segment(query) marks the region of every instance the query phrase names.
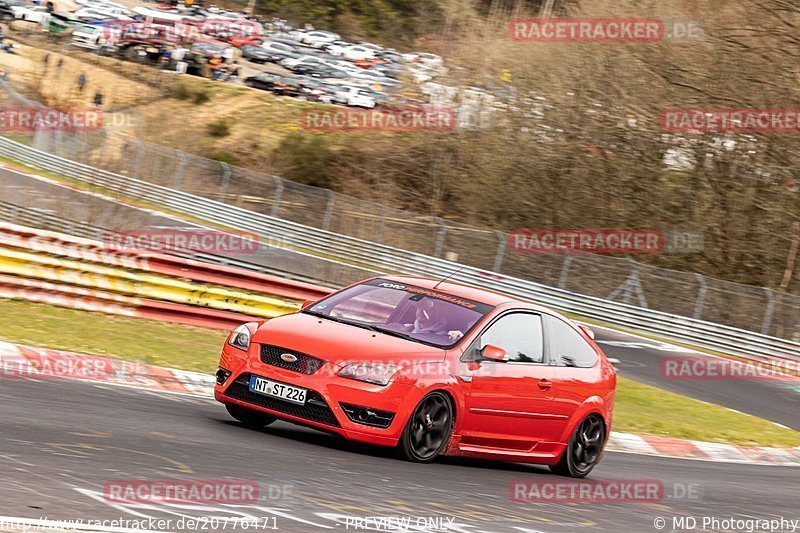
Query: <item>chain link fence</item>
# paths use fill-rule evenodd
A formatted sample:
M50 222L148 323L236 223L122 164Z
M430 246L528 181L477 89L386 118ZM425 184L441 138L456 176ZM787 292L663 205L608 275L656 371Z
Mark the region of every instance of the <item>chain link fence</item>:
M507 235L502 232L479 228L405 211L260 173L234 167L228 164L130 138L111 135L105 130L74 133L41 130L8 136L46 152L110 171L313 227L440 258L580 293L767 334L800 342L800 296L647 265L625 257L590 254L514 254L507 247ZM6 86L5 99L18 105L33 104Z

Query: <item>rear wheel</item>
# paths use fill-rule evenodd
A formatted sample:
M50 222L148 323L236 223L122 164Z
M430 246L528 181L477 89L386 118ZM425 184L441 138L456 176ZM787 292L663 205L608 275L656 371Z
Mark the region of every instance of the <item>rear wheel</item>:
M453 407L450 398L442 392L432 392L421 401L410 418L400 440L399 448L403 456L408 460L414 462L427 463L433 461L446 446L451 436L453 425Z
M276 418L253 410L236 405L230 404L224 404L229 414L235 419L247 427L259 429L271 424L277 420Z
M567 447L558 463L550 467L551 471L557 474L577 478L582 478L589 474L599 461L602 453L606 435L604 422L599 415L592 414L582 421L571 436Z

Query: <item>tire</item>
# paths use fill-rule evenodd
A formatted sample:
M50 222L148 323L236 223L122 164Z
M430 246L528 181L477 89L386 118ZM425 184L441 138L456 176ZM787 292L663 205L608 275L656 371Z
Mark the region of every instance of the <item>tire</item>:
M550 466L550 470L556 474L574 478L582 478L588 475L599 462L602 456L606 438L605 424L600 416L595 413L587 417L580 423L571 436L564 452L556 465Z
M277 418L249 409L237 405L229 404L224 404L229 414L243 425L250 428L260 429L269 425L275 422Z
M449 396L440 391L434 391L423 398L417 406L409 419L398 444L398 448L403 458L411 462L428 463L436 459L447 446L451 437L454 423L453 406Z

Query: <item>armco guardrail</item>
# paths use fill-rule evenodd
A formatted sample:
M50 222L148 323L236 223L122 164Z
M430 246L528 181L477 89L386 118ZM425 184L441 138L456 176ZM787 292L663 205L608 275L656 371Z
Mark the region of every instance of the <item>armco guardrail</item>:
M434 277L452 276L453 280L472 285L480 286L550 306L561 311L673 340L754 359L773 357L800 360L800 343L745 330L601 299L498 274L445 260L325 231L228 205L223 203L91 167L42 152L0 136L0 155L19 161L33 167L101 188L118 195L142 201L240 231L248 231L265 238L279 236L286 246L311 253L323 255L327 258L376 270Z

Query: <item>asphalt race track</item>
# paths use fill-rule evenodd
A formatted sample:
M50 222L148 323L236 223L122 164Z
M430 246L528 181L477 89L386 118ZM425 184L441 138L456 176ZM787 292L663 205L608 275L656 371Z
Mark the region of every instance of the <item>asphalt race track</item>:
M224 516L247 513L282 531L354 530L352 519L369 516L453 519L447 531L471 532L656 531L654 519L678 516L765 519L800 519L796 505L800 469L782 467L726 464L608 453L590 479L657 479L663 483L666 496L661 503L572 504L568 503L517 503L509 500L510 481L556 482L565 480L537 466L450 459L428 465L411 464L395 458L389 450L357 446L318 432L283 423L258 431L238 426L214 400L74 381L5 379L0 382L2 441L0 491L0 514L12 517L98 520ZM240 508L215 505L182 508L111 505L103 499L103 485L111 480L217 480L225 477L258 482L263 500L257 507ZM684 498L685 487L691 487L692 498Z

